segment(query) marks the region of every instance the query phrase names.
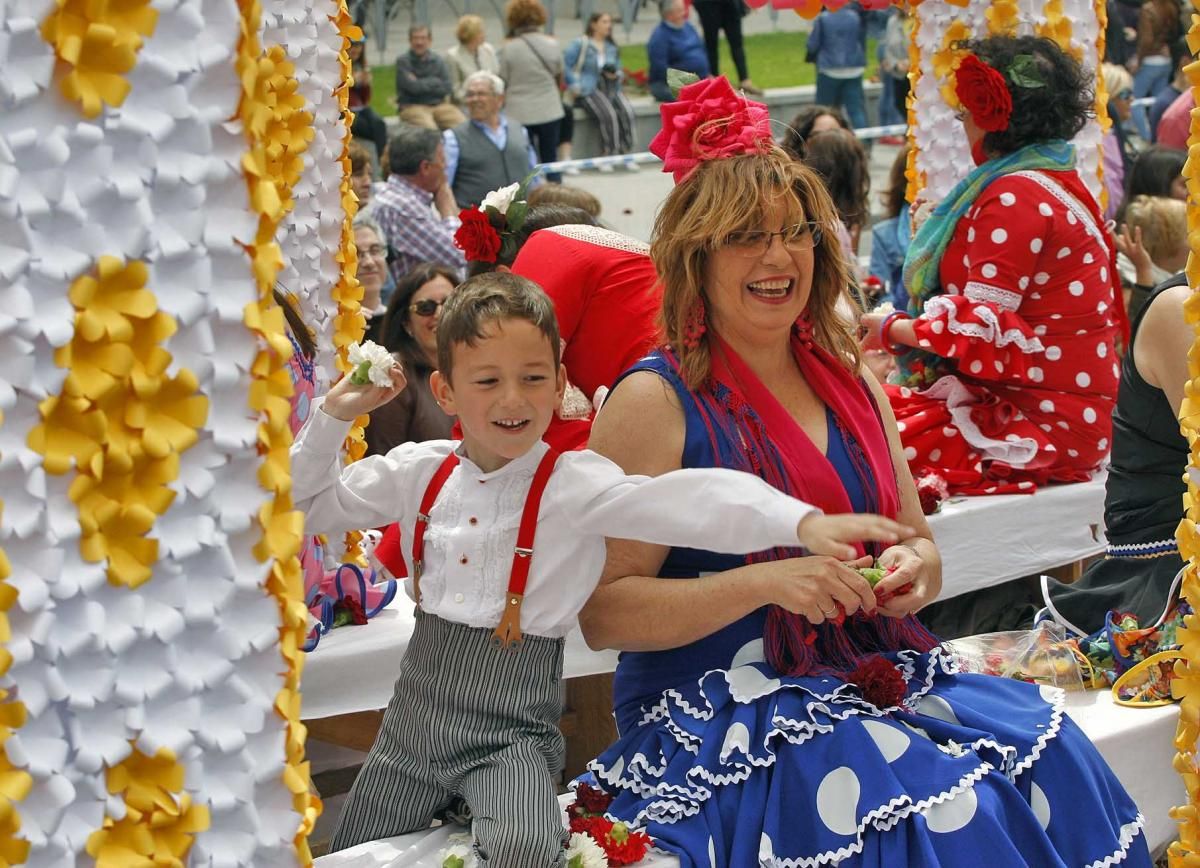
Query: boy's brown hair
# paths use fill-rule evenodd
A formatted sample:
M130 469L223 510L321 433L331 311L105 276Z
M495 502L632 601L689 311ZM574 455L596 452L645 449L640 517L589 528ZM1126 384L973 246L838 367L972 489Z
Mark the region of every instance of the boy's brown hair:
M553 304L537 284L528 279L510 272L491 272L472 277L457 287L446 300L437 327L437 352L438 370L448 383L451 378L453 349L457 345L473 346L484 337L484 330L488 325L510 319L525 320L539 329L550 343L556 372L560 364L560 338Z

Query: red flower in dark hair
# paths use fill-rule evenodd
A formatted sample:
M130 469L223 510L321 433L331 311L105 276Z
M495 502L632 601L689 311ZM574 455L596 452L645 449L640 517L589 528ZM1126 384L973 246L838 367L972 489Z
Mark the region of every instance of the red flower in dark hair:
M975 124L985 132L997 132L1007 129L1013 108L1011 93L1002 74L973 55L966 55L957 70L955 92L961 105L970 113Z
M904 699L907 691L907 685L899 669L882 656L874 655L861 663L848 677L848 681L857 686L864 699L879 709L895 707Z
M662 127L649 146L649 150L664 161L664 171L672 171L678 184L699 162L765 150L773 143L769 125L769 112L765 105L749 100L734 91L726 78L718 76L692 83L682 88L676 101L663 104L660 108Z
M491 223L488 214L474 207L461 210L459 216L461 224L454 236L455 245L464 251L465 258L469 261L495 262L501 249L501 236Z

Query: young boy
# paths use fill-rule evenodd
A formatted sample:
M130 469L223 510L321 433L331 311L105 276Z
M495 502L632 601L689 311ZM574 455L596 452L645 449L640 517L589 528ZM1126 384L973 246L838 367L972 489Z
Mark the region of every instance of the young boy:
M558 728L564 637L597 584L605 558L605 536L736 553L801 544L813 552L846 557L851 538L892 542L911 533L893 520L867 515L826 516L747 473L721 469L685 469L657 477L627 476L613 463L590 451L555 454L541 440L566 385L553 306L535 284L512 273L490 273L466 281L447 299L438 328L438 369L430 380L439 405L460 420L464 440L409 443L343 468L338 450L353 419L390 400L406 386L402 373L394 369L391 387L352 385L347 377L333 387L298 436L292 450L294 502L307 513L308 531L331 533L399 521L411 546L409 592L418 605L416 625L380 733L349 795L331 849L424 829L459 796L470 808L476 854L490 868L543 868L561 865L566 836L551 777L562 768L563 744ZM873 595L865 580L849 588L855 607L874 608ZM496 647L523 636L518 650Z

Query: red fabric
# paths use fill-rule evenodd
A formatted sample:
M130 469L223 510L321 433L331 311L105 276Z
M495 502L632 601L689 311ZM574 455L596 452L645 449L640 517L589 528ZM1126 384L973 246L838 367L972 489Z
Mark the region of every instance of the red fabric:
M1037 484L1086 480L1108 454L1119 372L1114 343L1119 315L1110 250L1095 240L1059 198L1030 178L1008 175L993 182L978 199L976 207L961 220L943 258L939 277L947 295L930 300L913 325L921 346L957 363L957 399L947 403L945 382L921 392L891 386L887 387L913 472L932 469L944 475L953 493L997 493L1033 490ZM1095 204L1077 172L1046 173L1083 204ZM1027 452L1036 446L1035 456L1010 461L1003 443L1016 444ZM981 437L1000 443L990 453L981 446ZM959 419L950 411L957 404Z
M762 421L782 459L795 496L830 513L846 513L854 511L841 479L830 461L812 442L794 418L728 344L715 332L710 332L715 351L712 355L713 376L752 407ZM826 351L812 343L793 338L794 354L803 376L821 401L827 405L863 451L878 489L878 513L893 517L899 513L899 496L888 444L873 401L864 384Z
M402 535L398 523L394 523L383 528L383 535L373 552L375 557L395 578L403 578L407 576L407 571L402 552Z
M538 283L555 304L560 334L566 344L563 359L570 381L591 398L600 386L611 386L625 370L659 343L657 319L661 305L661 292L654 267L647 254L612 248L561 235L549 229L534 233L516 258L511 270Z
M1195 105L1193 90L1189 87L1168 107L1160 119L1156 132L1156 141L1159 145L1183 150L1187 150L1190 131L1191 112Z

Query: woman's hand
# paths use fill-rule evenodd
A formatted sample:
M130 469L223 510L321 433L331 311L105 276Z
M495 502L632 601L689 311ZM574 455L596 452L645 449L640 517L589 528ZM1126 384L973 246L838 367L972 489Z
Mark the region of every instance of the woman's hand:
M390 371L392 382L389 387L377 386L369 383L361 386L352 384L349 376L345 376L326 394L322 407L327 414L343 421L351 421L388 403L403 391L407 382L401 365L397 360Z
M931 601L939 589L932 588L924 560L917 551L906 545L896 545L885 550L877 560L881 567L892 570L874 588L875 597L886 601L878 604L877 613L890 617L901 618L914 613ZM907 590L901 592L907 586Z
M861 316L859 322L859 330L861 335L860 346L865 351L885 349L882 341L881 330L883 322L888 314L884 312L868 312Z
M1136 269L1136 281L1142 285L1149 285L1153 283L1153 262L1143 243L1142 227L1134 227L1131 233L1129 225L1122 225L1114 239L1115 245L1119 253L1124 254L1130 261Z
M847 564L830 557L813 556L787 559L761 564L764 602L803 616L813 624L819 624L838 615L840 608L847 616L860 609L869 614L876 610L875 594L867 580L857 572L857 568L871 566L872 558L866 557Z

